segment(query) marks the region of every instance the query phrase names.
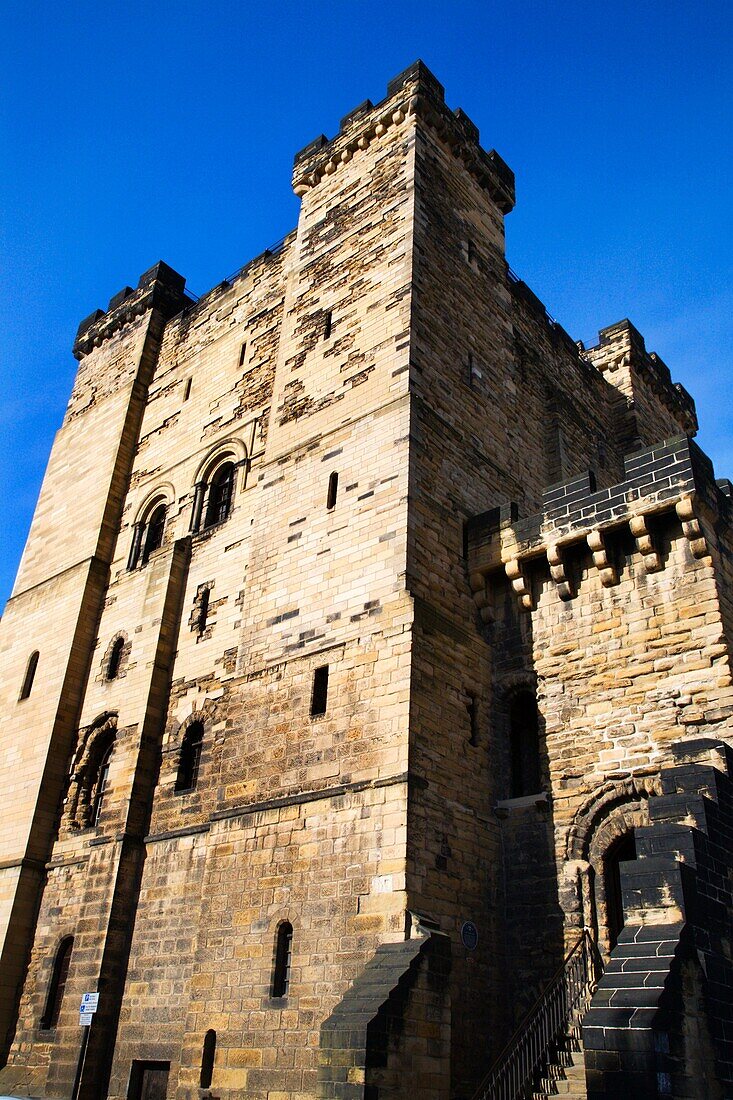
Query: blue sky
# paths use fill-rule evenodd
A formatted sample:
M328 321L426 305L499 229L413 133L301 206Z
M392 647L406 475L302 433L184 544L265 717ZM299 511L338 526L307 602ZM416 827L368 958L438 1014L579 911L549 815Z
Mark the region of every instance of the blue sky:
M123 4L70 2L5 5L0 58L0 369L2 376L0 475L0 607L10 591L52 441L70 392L76 365L70 350L78 322L161 257L187 277L189 288L201 294L295 225L298 206L289 184L293 153L321 132L332 136L342 115L365 98L382 99L389 79L420 56L444 84L449 105L462 107L481 129L482 143L499 151L517 175L517 207L507 220L508 260L573 336L594 343L598 329L628 315L696 399L702 428L698 440L714 459L719 476L733 475L733 325L731 177L733 5L727 0L452 1L370 0L254 3L129 0Z

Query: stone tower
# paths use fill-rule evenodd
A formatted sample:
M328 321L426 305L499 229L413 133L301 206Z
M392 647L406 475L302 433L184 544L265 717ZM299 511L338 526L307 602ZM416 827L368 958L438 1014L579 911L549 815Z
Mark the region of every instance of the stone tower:
M694 444L695 406L628 320L603 330L594 349L575 343L506 265L503 220L514 204L514 176L461 110L448 110L440 83L419 61L391 82L381 104L364 103L295 157L293 185L302 202L296 230L196 302L163 262L81 324L74 349L81 365L2 627L3 778L7 808L0 827L0 1026L6 1063L0 1087L50 1097L294 1100L318 1097L463 1099L499 1095L483 1077L507 1041L510 1061L569 973L581 992L535 1066L532 1085L572 1067L584 1095L685 1095L690 1080L703 1081L705 1095L722 1095L733 1064L723 1023L729 1010L730 852L730 491ZM90 1027L79 1026L82 993L100 993ZM563 1064L560 1040L576 1043Z

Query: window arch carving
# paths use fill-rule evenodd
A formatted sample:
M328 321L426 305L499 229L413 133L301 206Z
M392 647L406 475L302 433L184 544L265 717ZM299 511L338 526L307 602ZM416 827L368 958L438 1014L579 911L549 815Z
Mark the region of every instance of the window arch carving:
M168 511L168 497L163 493L157 491L141 511L138 519L133 526L133 534L127 566L129 570L146 565L152 554L163 545Z
M71 776L66 814L67 822L71 829L89 828L98 824L109 787L109 772L117 735L117 715L107 715L88 728L82 739L76 755Z
M231 513L236 492L238 471L241 466L246 467L246 451L239 441L232 441L219 449L200 469L195 481L193 506L191 518L191 531L195 533L213 528L226 521Z
M72 936L66 936L59 944L55 956L43 1015L40 1022L40 1027L45 1030L50 1030L56 1027L62 1005L69 969L72 950L74 941Z

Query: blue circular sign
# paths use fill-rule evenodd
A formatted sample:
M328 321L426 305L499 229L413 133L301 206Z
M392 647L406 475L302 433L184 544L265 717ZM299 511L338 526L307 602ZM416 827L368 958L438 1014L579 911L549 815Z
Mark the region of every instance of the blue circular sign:
M461 928L461 939L463 944L466 949L471 951L475 950L478 944L478 930L475 924L471 921L465 921Z

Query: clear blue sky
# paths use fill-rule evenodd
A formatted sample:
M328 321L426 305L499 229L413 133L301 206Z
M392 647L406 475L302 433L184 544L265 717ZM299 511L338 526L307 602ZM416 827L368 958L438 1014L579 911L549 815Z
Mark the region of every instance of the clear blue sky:
M507 0L259 2L128 0L125 4L70 2L4 5L0 65L1 230L0 363L3 384L0 519L0 607L9 593L55 430L62 418L76 366L70 350L78 321L161 257L187 277L190 289L201 294L295 225L298 205L288 186L293 154L318 133L334 134L340 117L365 98L382 99L387 80L420 56L444 84L449 105L463 107L481 130L482 143L499 151L517 175L517 207L507 220L508 260L574 337L594 343L597 329L628 315L696 399L702 428L699 440L715 460L718 476L733 475L733 295L731 273L733 4L728 0Z

